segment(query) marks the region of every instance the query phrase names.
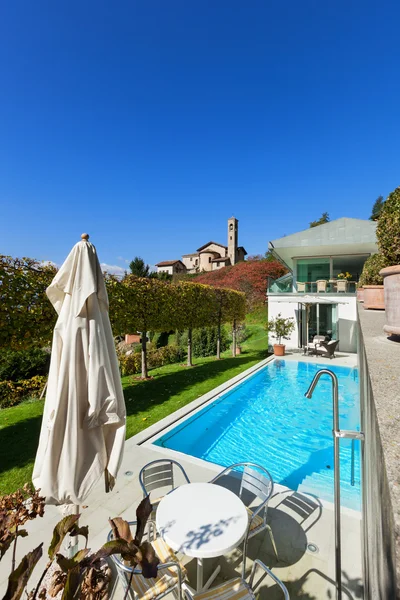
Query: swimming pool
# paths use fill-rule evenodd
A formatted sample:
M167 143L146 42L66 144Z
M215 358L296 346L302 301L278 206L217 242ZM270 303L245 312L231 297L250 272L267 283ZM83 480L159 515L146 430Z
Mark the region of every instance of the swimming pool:
M181 452L223 466L239 462L250 461L262 465L269 470L275 481L295 490L311 493L324 500L333 502L333 459L331 379L322 375L311 400L306 399L304 395L315 373L326 366L299 361L288 361L275 359L257 372L154 441L156 445ZM340 442L340 453L342 505L360 511L360 442L342 438ZM356 369L328 365L337 376L339 383L340 428L357 430L360 424L358 373Z

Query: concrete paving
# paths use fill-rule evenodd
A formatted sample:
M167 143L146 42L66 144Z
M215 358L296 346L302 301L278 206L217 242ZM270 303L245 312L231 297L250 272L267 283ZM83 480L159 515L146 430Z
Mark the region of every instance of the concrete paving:
M334 573L334 532L333 505L306 494L300 494L277 484L269 505L268 518L277 545L278 561L275 556L267 533L260 534L250 541L247 564L248 571L254 559L259 558L285 582L293 599L316 600L335 597ZM144 440L149 437L149 433L144 432L126 441L124 458L115 489L106 495L102 481L94 488L81 511L81 524L88 524L90 529L89 547L96 551L106 540L109 529L108 517L121 516L128 520L135 520L135 510L142 497L138 476L140 470L147 462L166 456L170 451L155 446ZM342 597L354 600L363 599L362 577L361 513L342 508L342 565L344 592ZM17 560L39 543L44 542L45 553L31 579L30 588L34 586L47 560L46 550L51 538L53 528L62 516L56 507L47 507L45 516L28 524L29 537L18 540ZM217 582L241 573L242 556L239 549L227 556L205 561L205 580L218 563L222 568ZM179 459L191 481L209 481L222 468L215 465L181 454ZM266 578L260 588L260 598L277 599L282 597L278 587ZM6 589L6 582L10 568L11 554L7 553L0 564L0 592ZM356 356L339 353L341 357L333 361L325 359L327 363L356 366ZM195 586L196 574L195 560L181 558L187 563L190 583ZM322 359L289 354L285 360L306 360L320 363ZM117 584L112 595L117 600L123 597L121 586ZM170 423L177 418L171 414L165 421ZM193 408L200 405L198 400L192 403Z

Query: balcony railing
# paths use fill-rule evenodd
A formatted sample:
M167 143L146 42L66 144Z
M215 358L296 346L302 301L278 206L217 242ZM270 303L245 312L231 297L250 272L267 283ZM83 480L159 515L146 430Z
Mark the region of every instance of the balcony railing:
M275 293L288 294L290 293L307 294L326 293L333 294L337 293L356 294L357 281L349 281L342 279L319 280L306 282L293 281L293 275L289 273L278 279L274 280L269 280L268 285L268 293Z

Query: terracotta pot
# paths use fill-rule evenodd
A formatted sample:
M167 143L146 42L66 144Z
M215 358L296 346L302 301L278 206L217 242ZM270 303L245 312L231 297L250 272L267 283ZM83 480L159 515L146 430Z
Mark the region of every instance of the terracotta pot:
M384 310L385 306L384 299L384 285L367 285L363 287L364 291L364 309L379 309Z
M383 329L385 333L390 334L400 335L400 265L383 268L380 272L384 279L384 294L386 317L386 323Z
M360 302L364 302L364 288L362 287L358 288L357 289L357 300Z
M285 345L281 344L274 344L273 348L274 350L274 355L277 356L284 356L285 354Z

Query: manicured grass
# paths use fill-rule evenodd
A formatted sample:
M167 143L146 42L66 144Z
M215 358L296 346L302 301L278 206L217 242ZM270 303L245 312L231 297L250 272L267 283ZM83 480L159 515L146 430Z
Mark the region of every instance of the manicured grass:
M230 352L225 352L222 360L218 361L212 357L193 360L194 365L191 369L178 364L164 366L149 372L153 379L146 381L139 380L134 377L126 377L122 378L127 410L127 439L204 394L260 361L267 356L267 338L264 328L266 317L266 309L262 309L247 316L246 323L249 336L242 344L242 354L233 358ZM0 410L0 494L10 493L31 479L34 459L37 447L44 401L24 402L13 408Z

